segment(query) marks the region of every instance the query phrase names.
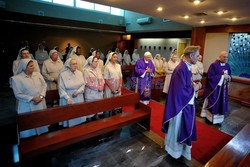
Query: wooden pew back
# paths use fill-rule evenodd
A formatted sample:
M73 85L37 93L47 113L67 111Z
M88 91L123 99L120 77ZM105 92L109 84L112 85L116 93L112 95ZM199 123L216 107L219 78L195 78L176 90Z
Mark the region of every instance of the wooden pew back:
M230 167L243 166L248 162L250 162L250 155L249 157L250 149L250 140L249 142L250 136L250 124L247 124L236 136L219 151L213 158L206 163L205 167L220 167L225 166Z
M79 103L65 106L61 106L52 108L50 108L43 110L35 111L27 113L19 114L17 117L18 126L18 130L21 131L46 125L48 125L59 122L79 117L86 116L91 114L95 114L100 112L107 111L120 107L131 105L134 105L139 103L139 94L137 93L130 93L132 94L128 94L120 96L98 100L96 101Z

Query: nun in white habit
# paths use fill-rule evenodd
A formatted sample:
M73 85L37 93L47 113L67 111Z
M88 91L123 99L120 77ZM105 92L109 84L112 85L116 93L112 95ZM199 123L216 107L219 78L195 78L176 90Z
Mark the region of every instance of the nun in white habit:
M131 58L128 52L128 50L125 50L125 51L123 55L123 65L130 65L131 63Z
M139 54L138 53L137 49L134 49L132 56L132 60L131 64L134 65L136 64L137 60L141 59L140 58Z
M85 85L84 84L84 80L83 75L81 71L77 70L77 62L74 58L70 58L65 62L64 66L61 71L59 77L59 81L58 83L60 100L59 102L60 106L61 106L83 102L84 102L83 94ZM66 121L63 121L63 126L65 127L69 127L77 125L86 121L86 117L79 117L81 118L77 118Z
M204 69L202 61L202 57L203 56L199 55L198 60L196 63L197 64L192 64L192 68L191 66L192 72L192 78L194 82L201 81L203 75Z
M68 57L71 58L72 58L76 60L77 62L77 70L82 71L82 69L86 61L85 57L81 54L81 47L79 46L75 46L71 52L70 56Z
M92 56L97 57L98 61L98 67L103 75L104 71L104 63L102 59L100 59L100 51L95 50L95 51L92 52Z
M47 84L47 90L54 90L58 89L57 84L59 74L63 66L63 62L60 59L57 51L55 50L51 50L49 54L49 59L44 61L42 69L42 75L43 75L45 80Z
M26 47L22 48L21 48L18 53L17 59L13 61L13 65L12 69L13 71L13 75L16 75L18 66L21 59L32 59L35 67L34 71L37 72L41 73L40 72L40 69L36 60L34 60L29 51Z
M104 82L103 76L101 71L98 67L98 58L94 56L90 56L87 60L85 64L83 69L83 73L85 84L85 89L84 93L85 101L92 101L96 100L101 99L103 98ZM88 115L87 118L90 118L94 116L94 114L90 115ZM98 119L98 115L96 115L96 117L94 118ZM103 112L99 113L98 114L103 114L101 113Z
M154 58L155 72L155 77L159 77L162 76L162 71L163 61L161 59L161 55L160 54L156 54Z
M59 52L59 48L60 47L56 46L51 50L56 50L58 53L58 55L61 60L62 62L63 60L63 56L61 52Z
M40 43L38 46L38 48L36 52L35 53L35 58L37 61L39 65L40 70L42 70L42 68L43 62L49 58L48 52L44 50L44 46Z
M115 51L117 54L117 62L120 64L122 64L122 59L123 59L122 55L119 50L119 48L116 48Z
M165 57L162 57L162 63L163 61L162 70L162 74L165 75L166 73L166 69L168 65L168 62L167 62Z
M118 56L116 52L111 52L105 64L104 75L105 82L104 97L111 97L119 95L121 95L122 79L121 65L117 63Z
M47 85L42 76L39 72L35 72L34 69L35 69L33 60L31 59L21 59L19 63L16 75L10 78L10 83L13 90L15 96L18 102L17 111L18 114L29 112L37 110L46 109L46 104L45 100L46 90ZM24 138L36 135L39 135L48 131L48 126L43 126L41 127L27 130L23 131L20 132L20 138Z
M163 92L168 94L169 87L172 74L174 70L179 63L179 61L177 61L177 55L173 54L172 55L169 61L168 62L166 70L166 74L165 81L164 85Z

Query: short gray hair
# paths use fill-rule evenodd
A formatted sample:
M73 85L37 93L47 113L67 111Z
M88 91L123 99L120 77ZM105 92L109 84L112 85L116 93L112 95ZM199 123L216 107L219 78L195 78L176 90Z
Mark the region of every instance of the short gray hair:
M184 54L183 52L184 56L188 56L193 53L197 52L200 48L200 46L189 46L184 49Z
M144 53L144 56L148 56L147 55L152 57L152 54L148 51Z

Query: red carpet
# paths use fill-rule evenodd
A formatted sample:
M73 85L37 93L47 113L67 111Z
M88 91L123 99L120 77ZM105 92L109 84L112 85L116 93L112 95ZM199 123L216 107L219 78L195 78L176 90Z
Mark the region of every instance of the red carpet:
M212 158L219 150L223 148L224 145L230 141L232 137L226 134L207 125L198 121L196 121L197 127L197 141L192 143L192 157L203 164L204 164ZM156 133L160 136L164 138L165 134L161 132L162 121L164 109L164 105L154 101L150 101L150 102L149 106L152 108L151 113L151 122L150 129ZM134 107L132 106L128 106L123 108L124 111L129 110L130 110Z

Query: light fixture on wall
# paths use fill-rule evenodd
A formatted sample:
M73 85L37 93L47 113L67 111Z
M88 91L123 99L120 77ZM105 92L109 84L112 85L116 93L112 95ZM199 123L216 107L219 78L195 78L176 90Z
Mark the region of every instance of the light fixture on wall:
M187 19L190 17L187 15L186 15L182 18Z
M131 35L122 35L122 40L131 40Z

